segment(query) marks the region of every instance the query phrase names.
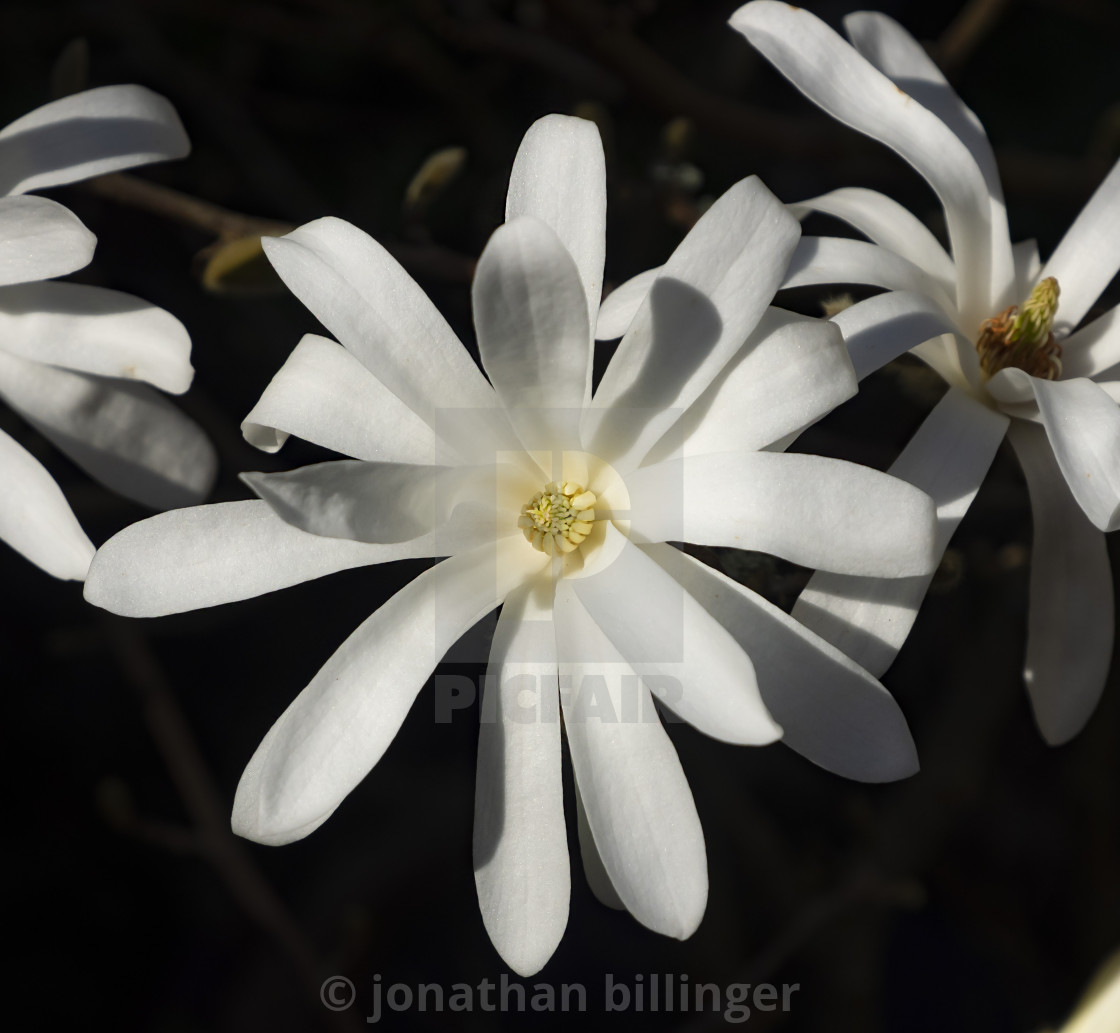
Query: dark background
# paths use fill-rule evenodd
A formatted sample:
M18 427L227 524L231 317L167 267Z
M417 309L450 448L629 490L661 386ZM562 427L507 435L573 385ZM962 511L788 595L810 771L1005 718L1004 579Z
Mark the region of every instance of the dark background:
M0 558L5 820L6 1026L170 1031L363 1029L373 980L477 984L504 971L477 913L470 852L477 710L437 725L429 685L383 760L323 828L294 846L266 849L228 836L228 808L242 768L271 723L353 628L422 567L411 562L344 573L252 601L144 623L116 619L83 605L78 584L56 582L7 550ZM290 223L339 214L391 246L467 341L470 264L500 220L506 179L519 139L533 119L551 111L594 114L608 147L608 283L662 261L709 198L754 172L787 202L847 184L885 189L940 230L940 210L925 184L891 153L832 123L776 76L724 22L738 4L679 0L470 2L123 0L119 2L4 3L0 51L0 123L82 84L144 83L172 99L195 145L191 157L138 175L242 213ZM575 862L569 931L537 983L583 982L598 1020L605 972L633 986L635 973L686 973L692 982L799 982L791 1013L755 1014L751 1029L1027 1033L1059 1024L1096 968L1116 946L1120 915L1120 664L1088 729L1067 747L1049 749L1034 729L1021 679L1031 525L1024 484L1010 453L1002 453L953 543L908 643L884 680L910 718L924 770L906 783L877 787L840 781L780 746L749 750L711 742L685 725L671 728L705 828L712 890L704 923L687 943L663 939L594 901ZM883 5L937 54L993 139L1004 177L1014 239L1036 236L1045 257L1120 151L1119 5L1109 0L1042 0L973 4L936 0ZM74 279L131 291L176 313L192 332L197 381L181 404L211 433L223 460L214 500L245 498L238 471L291 468L322 456L298 441L269 458L242 443L237 426L313 318L262 274L257 292L204 288L198 275L215 234L78 186L52 191L100 237L96 259ZM943 388L905 359L870 378L860 396L812 430L798 446L886 467ZM146 513L95 485L6 411L0 425L46 461L96 544ZM806 572L753 555L709 551L704 557L788 607ZM455 144L467 149L463 170L421 210L404 211L405 188L428 155ZM412 1013L385 1020L406 1028L560 1026L565 1016ZM318 1003L319 980L344 973L359 987L356 1009L334 1017ZM607 1016L654 1029L721 1027L718 1015ZM836 26L846 6L819 2L810 7ZM818 297L803 291L783 303L818 313ZM985 32L965 29L976 11L992 16ZM440 670L477 678L481 668L455 664Z

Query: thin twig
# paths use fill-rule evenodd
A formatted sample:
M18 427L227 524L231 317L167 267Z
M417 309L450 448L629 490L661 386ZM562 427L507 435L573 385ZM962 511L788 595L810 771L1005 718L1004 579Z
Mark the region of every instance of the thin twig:
M1014 0L969 0L942 34L935 46L935 59L944 73L951 77L961 69L984 39L990 34Z

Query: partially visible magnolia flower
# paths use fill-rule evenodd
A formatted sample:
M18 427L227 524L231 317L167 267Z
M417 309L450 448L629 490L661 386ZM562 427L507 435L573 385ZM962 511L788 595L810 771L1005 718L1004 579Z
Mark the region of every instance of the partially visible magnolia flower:
M0 131L0 398L97 480L126 497L159 509L199 502L209 490L217 465L212 447L199 428L141 380L172 393L183 393L191 383L190 340L183 325L167 312L119 291L49 280L85 267L92 257L96 239L74 214L56 201L27 195L28 191L52 187L138 165L185 156L190 144L170 103L140 86L109 86L72 95L38 108ZM0 430L0 539L55 577L83 580L94 550L53 478L29 452Z
M561 716L573 759L585 870L601 898L620 903L649 928L683 939L695 931L708 899L705 846L692 795L650 695L709 736L736 744L784 741L830 771L868 780L898 779L917 769L912 741L897 705L873 677L761 598L666 543L679 541L767 550L812 567L872 576L924 576L932 569L935 527L931 500L899 479L842 461L764 450L849 398L857 384L837 328L768 307L800 236L797 222L757 179L745 179L720 198L675 251L593 393L590 315L598 310L604 257L605 181L602 146L592 122L551 115L529 129L513 167L505 216L479 260L471 297L484 376L424 294L376 242L346 222L324 218L264 244L277 273L341 343L305 336L242 426L249 441L274 452L290 433L357 458L276 474L244 475L261 500L179 510L126 528L97 552L85 590L90 601L124 615L151 616L253 596L346 568L404 558L448 556L391 598L349 637L268 732L241 779L234 806L233 829L263 844L291 843L322 825L382 755L444 652L499 604L479 744L474 850L478 895L486 928L502 957L520 974L534 973L549 959L566 926L570 885L561 778Z
M943 551L981 484L1006 433L1028 479L1034 524L1025 679L1038 727L1052 745L1078 733L1096 705L1108 673L1115 625L1113 592L1104 535L1120 525L1120 313L1116 308L1075 330L1120 267L1120 164L1109 174L1043 269L1033 240L1012 246L996 163L983 129L918 43L886 15L861 11L845 19L852 46L809 12L772 0L754 0L734 14L730 23L806 95L836 118L893 148L924 176L943 203L952 258L921 221L892 199L871 190L847 187L790 207L799 215L813 210L844 220L872 241L803 236L783 286L862 283L891 289L831 317L843 332L860 378L906 350L924 359L951 387L889 471L930 493L938 505L939 551ZM816 574L792 611L796 617L878 677L888 669L911 628L930 578L886 580ZM610 337L625 327L656 270L637 276L606 299L598 336Z

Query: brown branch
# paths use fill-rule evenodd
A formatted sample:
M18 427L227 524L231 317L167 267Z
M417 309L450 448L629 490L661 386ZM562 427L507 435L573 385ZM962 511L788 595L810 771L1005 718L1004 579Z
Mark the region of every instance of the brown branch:
M1014 0L969 0L941 35L934 48L934 58L944 73L950 77L959 72L977 48L992 31Z

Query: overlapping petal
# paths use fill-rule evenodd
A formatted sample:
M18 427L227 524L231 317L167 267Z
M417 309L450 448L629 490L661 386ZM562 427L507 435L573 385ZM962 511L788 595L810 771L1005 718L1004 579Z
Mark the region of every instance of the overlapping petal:
M108 377L142 380L170 393L180 394L189 388L194 372L190 361L191 341L183 324L170 313L133 296L105 288L69 283L36 283L0 289L0 350L39 362Z
M1120 269L1120 162L1116 163L1073 223L1043 268L1040 278L1055 277L1058 281L1061 291L1056 321L1057 328L1069 332L1078 324Z
M970 318L986 307L990 297L992 232L990 194L982 172L966 146L941 119L893 83L815 15L777 0L755 0L736 11L729 22L806 96L838 120L893 148L929 182L944 205L957 275L957 306Z
M856 393L857 384L841 331L831 322L794 315L778 308L770 308L740 351L646 457L646 465L676 455L696 455L726 450L730 445L746 450L761 449L808 426Z
M56 202L40 197L0 197L0 286L22 284L68 274L84 267L92 259L97 239L72 212Z
M526 977L540 970L557 947L567 924L570 892L570 867L564 818L556 640L551 618L551 584L546 580L521 586L506 597L493 638L482 705L475 798L474 847L475 881L484 924L499 954L514 971Z
M555 618L561 679L571 688L560 695L573 768L593 839L612 886L635 919L657 932L683 939L694 933L706 908L708 885L704 840L693 798L675 751L657 715L648 690L614 648L581 604L568 580L557 584Z
M508 223L524 216L532 216L552 228L574 261L587 298L586 317L590 327L600 307L605 254L606 194L605 158L598 129L594 123L585 119L551 113L534 123L523 138L511 171L506 204L506 219ZM590 399L590 374L589 370L582 401Z
M805 566L863 576L898 577L929 574L937 565L935 506L925 493L895 477L847 462L812 455L759 452L727 452L666 461L637 470L625 478L631 506L631 532L638 541L679 541L766 551Z
M1115 306L1062 341L1062 374L1066 378L1091 377L1095 379L1101 374L1107 374L1114 379L1120 372L1117 368L1120 364L1120 306Z
M937 505L937 536L935 551L938 561L978 490L1008 427L1008 418L978 402L962 391L951 388L922 424L888 472L927 492ZM815 572L795 604L792 615L806 627L842 651L877 678L890 666L910 631L929 584L932 571L924 575L900 578L848 577L833 573Z
M0 131L0 194L19 194L73 182L145 164L184 157L191 147L175 110L165 98L139 85L114 85L92 89L55 100L19 118Z
M781 736L781 729L769 715L759 695L752 662L732 637L681 585L610 524L604 548L614 553L610 563L594 574L572 580L572 590L588 614L625 662L674 713L708 735L726 742L756 745L772 742Z
M208 494L216 473L217 457L201 428L158 393L142 383L106 378L29 361L0 350L0 397L98 481L119 494L157 509L196 504Z
M84 580L94 553L94 547L82 529L54 479L34 457L8 435L0 431L0 477L5 485L0 500L0 539L51 575L63 579Z
M923 294L898 290L885 293L854 304L833 316L830 320L842 331L857 377L861 379L900 355L942 334L956 332L956 326L944 310ZM946 362L944 372L952 374L952 367Z
M843 220L866 236L870 241L895 253L932 276L943 290L951 295L955 288L955 272L952 260L930 230L905 207L882 193L864 188L850 187L835 190L820 196L789 206L799 218L808 211L819 212Z
M1107 678L1116 623L1109 561L1104 535L1091 524L1069 492L1042 428L1014 420L1008 434L1024 473L1030 496L1033 522L1027 648L1024 676L1037 725L1050 745L1062 744L1079 732L1095 708Z
M519 534L443 561L422 574L385 603L351 634L267 733L242 775L235 797L232 822L235 833L274 846L302 838L323 823L380 758L398 730L420 689L450 646L509 593L547 563L547 557L528 548Z
M636 464L694 400L701 395L750 335L778 288L800 232L797 222L756 177L738 182L715 202L692 229L661 270L603 376L585 420L588 449L623 470Z
M735 639L753 661L760 691L768 709L782 725L784 743L825 769L858 781L881 782L907 777L918 770L917 752L903 714L891 695L861 667L766 600L685 553L667 545L649 545L642 550L672 575Z
M495 231L479 259L472 290L472 307L482 364L525 449L580 449L580 419L590 383L592 342L579 270L557 233L537 218L525 216L509 221Z
M265 452L278 452L290 434L361 460L420 464L435 461L437 447L433 429L389 390L348 351L329 339L309 334L303 337L240 426L247 441Z
M658 266L640 273L616 287L604 300L600 307L595 327L595 337L599 340L610 340L624 336L657 277L661 274L662 267Z

